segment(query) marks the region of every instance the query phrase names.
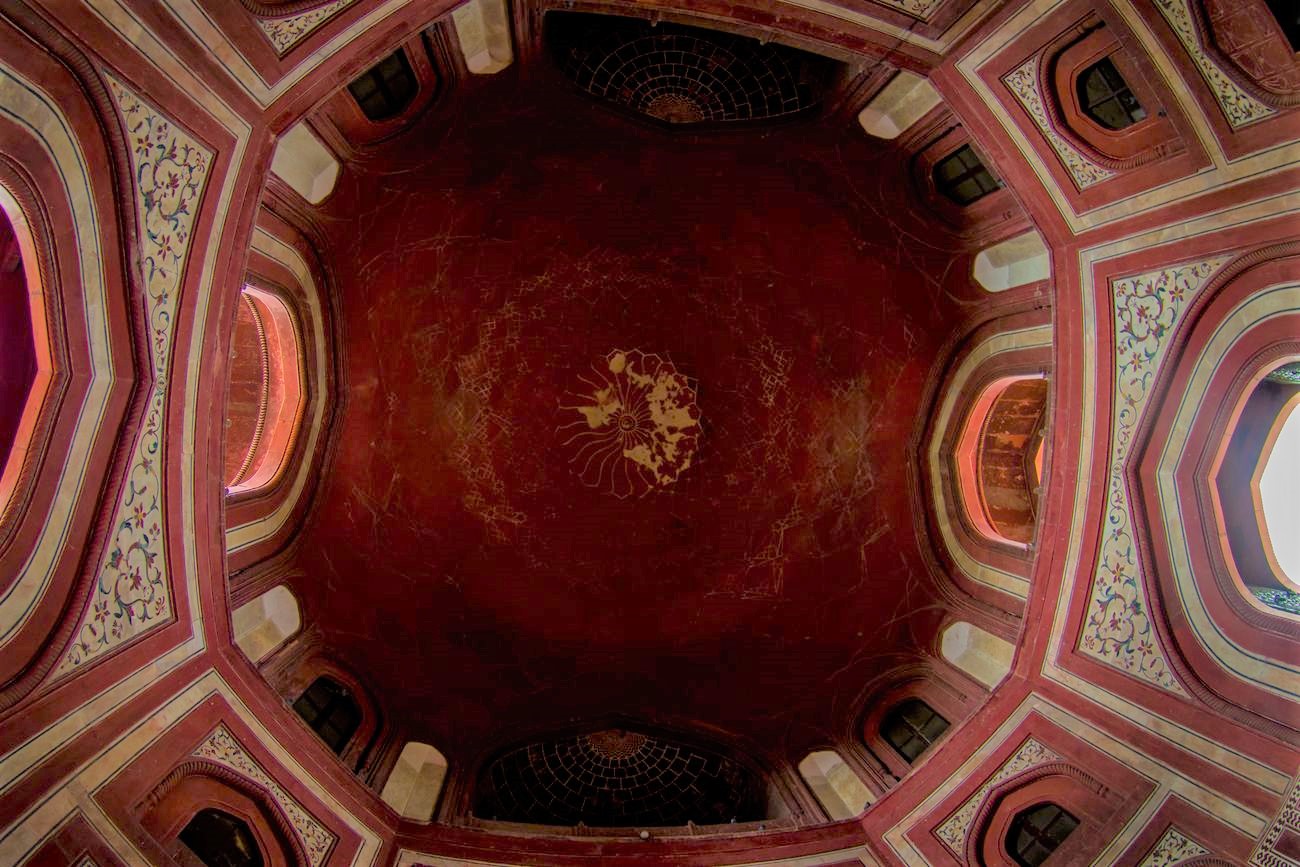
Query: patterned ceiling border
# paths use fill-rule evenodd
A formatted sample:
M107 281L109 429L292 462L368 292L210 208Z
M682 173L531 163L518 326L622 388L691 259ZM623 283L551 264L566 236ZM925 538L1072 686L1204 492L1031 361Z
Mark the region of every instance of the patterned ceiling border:
M284 813L295 833L301 841L312 867L321 867L338 839L317 820L262 769L224 725L220 725L191 754L197 757L208 760L229 769L254 782L268 793Z
M1171 867L1188 859L1209 853L1206 849L1187 837L1175 827L1170 826L1160 838L1149 854L1140 862L1139 867Z
M1155 6L1172 29L1194 63L1217 100L1229 124L1234 130L1276 114L1276 110L1257 99L1237 84L1204 49L1188 0L1155 0Z
M1282 803L1277 814L1260 837L1249 863L1255 867L1294 867L1296 861L1278 852L1276 848L1284 833L1300 834L1300 775L1291 784L1286 797Z
M1070 175L1076 187L1081 191L1114 176L1115 172L1092 161L1070 143L1054 127L1049 119L1042 89L1042 82L1039 74L1040 58L1035 55L1019 67L1005 75L1002 80L1005 85L1018 100L1051 146Z
M1030 736L1021 746L1001 767L948 818L936 830L936 834L942 843L959 858L964 858L967 838L984 797L1001 782L1028 769L1045 764L1062 761L1062 757Z
M336 14L352 4L355 0L334 0L336 1L295 15L276 18L256 18L257 24L274 46L278 55L282 56Z
M143 306L150 353L149 386L142 425L118 505L112 516L111 533L91 598L55 676L64 675L105 652L170 621L174 612L166 563L162 468L165 458L163 432L175 321L192 233L212 162L212 154L170 119L109 74L104 75L127 138L135 184Z
M1133 529L1132 509L1127 489L1126 470L1134 436L1179 318L1192 298L1230 258L1222 257L1168 268L1114 281L1111 286L1114 320L1114 389L1105 527L1090 592L1087 619L1080 633L1079 650L1102 662L1180 696L1187 693L1173 676L1148 615L1149 607Z

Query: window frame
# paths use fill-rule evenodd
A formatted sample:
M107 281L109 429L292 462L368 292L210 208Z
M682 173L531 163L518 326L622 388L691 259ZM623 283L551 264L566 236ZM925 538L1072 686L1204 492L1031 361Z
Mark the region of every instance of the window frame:
M1079 829L1082 823L1075 815L1055 802L1049 801L1040 801L1018 811L1009 824L1003 841L1006 854L1020 867L1038 867L1050 859L1065 843L1068 838ZM1016 839L1022 834L1028 832L1033 838L1030 844L1048 851L1040 860L1033 861L1028 858ZM1053 827L1064 820L1072 824L1057 840L1047 840L1053 844L1050 848L1043 842ZM1029 824L1035 816L1042 814L1048 810L1054 810L1055 814L1040 828Z
M1121 132L1145 121L1150 115L1140 98L1113 59L1118 52L1111 52L1096 60L1074 76L1075 93L1084 116L1111 132ZM1098 108L1109 103L1116 103L1128 121L1115 127L1098 113ZM1106 88L1106 94L1097 100L1089 95L1088 83L1095 74ZM1124 95L1130 98L1139 116L1125 104Z
M931 180L937 193L945 199L960 208L966 208L1006 187L1005 182L991 169L969 141L963 143L936 160L930 170ZM978 194L970 198L959 198L956 192L957 188L970 181L975 181L980 190ZM948 180L940 177L944 167L956 162L964 169ZM988 187L982 177L986 177L993 185ZM967 155L976 161L972 166L967 159Z
M911 696L898 701L882 718L879 729L880 736L887 743L911 766L943 737L951 726L951 722L921 697ZM920 727L907 717L907 711L919 707L930 715ZM903 743L896 742L890 733L897 725L910 729L910 733ZM903 746L918 740L925 744L915 755L909 757ZM931 737L923 730L936 720L942 722L942 728Z
M354 697L350 688L327 674L323 674L316 677L297 697L292 704L295 713L335 754L342 757L359 730L364 719L364 711L359 701ZM349 708L353 717L349 725L340 725L336 719L338 712ZM331 692L322 704L312 694L320 685ZM324 732L328 728L332 729L337 740L331 740ZM311 707L311 718L304 712L303 707Z
M403 45L393 50L350 81L345 86L357 107L368 121L375 123L383 123L399 117L415 103L421 88L420 79ZM409 80L409 91L400 100L391 86L400 76L387 76L382 69L395 58L398 63L398 71ZM375 94L379 94L384 107L382 112L373 115L365 103ZM362 97L357 94L357 86L368 82L374 90Z
M240 817L217 807L205 806L194 813L177 834L177 840L200 862L208 867L266 867L267 859L258 842L256 833L250 825ZM223 852L202 852L193 844L199 840L186 839L188 834L192 839L199 834L207 834L206 829L191 830L200 819L209 817L226 825L233 831L236 841L241 838L254 857L244 859L238 862L233 861ZM211 860L204 854L220 856L220 860Z

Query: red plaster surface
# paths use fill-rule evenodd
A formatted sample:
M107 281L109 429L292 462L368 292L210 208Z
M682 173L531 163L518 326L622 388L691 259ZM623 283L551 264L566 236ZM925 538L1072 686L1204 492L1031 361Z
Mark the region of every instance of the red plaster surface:
M520 736L520 719L539 729L612 712L715 724L777 749L825 737L840 696L912 652L907 615L930 602L909 505L909 447L925 377L955 325L965 279L941 281L953 247L906 208L904 159L853 131L799 124L760 135L672 136L612 116L551 82L542 91L482 92L449 129L427 121L342 177L324 220L341 296L345 405L330 474L303 540L294 587L327 640L416 737L451 753ZM582 418L569 408L615 349L659 353L694 383L701 425L696 456L675 483L628 500L582 485L559 427Z

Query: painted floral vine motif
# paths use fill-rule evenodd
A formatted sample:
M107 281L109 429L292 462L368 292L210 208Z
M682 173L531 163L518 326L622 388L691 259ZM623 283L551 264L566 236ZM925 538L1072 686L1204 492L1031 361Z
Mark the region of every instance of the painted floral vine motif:
M560 426L564 446L573 452L570 462L585 485L606 489L617 497L643 496L655 489L670 486L690 467L698 444L700 418L694 385L667 360L636 350L614 350L607 355L602 365L593 365L594 378L579 377L591 391L573 395L584 403L562 408L578 412L582 418Z
M263 770L224 726L218 726L207 739L196 748L192 755L220 764L256 783L259 788L265 789L281 809L301 841L312 867L320 867L338 839L309 813Z
M984 796L1001 782L1032 767L1062 760L1059 755L1033 738L1029 738L1006 762L939 827L936 832L940 839L952 852L960 857L964 856L965 847L971 824L974 820Z
M1234 82L1204 50L1187 0L1155 0L1156 7L1175 33L1213 93L1230 125L1234 130L1248 124L1276 114L1276 110L1252 96Z
M1131 509L1125 479L1125 470L1133 439L1171 337L1187 304L1226 261L1227 257L1162 270L1112 282L1115 334L1115 374L1106 516L1100 552L1093 581L1087 618L1080 639L1080 650L1110 665L1174 693L1186 694L1173 676L1148 616L1148 607L1133 529Z
M1208 854L1208 850L1186 837L1176 828L1171 826L1164 833L1151 851L1138 867L1170 867L1197 856Z
M278 18L258 18L257 23L275 47L278 55L284 55L296 44L307 36L335 14L350 5L355 0L334 0L336 1L295 15Z
M207 179L213 155L167 118L111 76L105 76L125 130L135 179L140 263L146 323L150 337L150 384L143 423L113 522L110 539L87 610L56 673L65 673L118 645L169 621L173 612L166 567L162 478L163 452L162 427L164 422L175 315L193 226Z
M1003 82L1022 105L1058 156L1064 166L1070 174L1076 187L1082 190L1114 176L1115 172L1097 164L1088 159L1056 130L1049 120L1040 89L1039 58L1035 56L1004 77Z

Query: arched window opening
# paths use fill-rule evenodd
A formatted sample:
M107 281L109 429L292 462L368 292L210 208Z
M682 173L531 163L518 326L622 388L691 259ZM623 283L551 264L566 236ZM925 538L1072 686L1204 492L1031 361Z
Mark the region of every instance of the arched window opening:
M945 733L950 723L920 698L911 698L900 703L887 714L881 725L881 735L910 765Z
M8 191L0 187L0 505L0 515L4 514L18 481L53 372L51 353L46 334L44 301L33 241L20 209Z
M1266 4L1295 52L1300 53L1300 6L1292 0L1266 0Z
M1042 461L1042 447L1045 428L1048 382L1042 375L1004 377L987 386L972 407L956 448L958 485L967 516L977 531L992 540L1025 547L1032 541L1035 530Z
M853 818L861 814L875 799L871 791L836 751L824 750L811 753L797 766L801 775L831 819L840 820Z
M448 768L447 761L439 751L430 745L412 741L405 745L382 791L381 798L403 817L418 822L427 822L431 821Z
M944 629L941 638L941 651L943 658L991 690L1009 673L1014 654L1014 647L1008 642L970 623L962 621L953 623Z
M178 835L181 842L195 854L206 867L263 867L264 861L251 829L240 819L218 809L206 808L198 812Z
M999 292L1049 278L1051 273L1051 259L1050 254L1039 233L1033 229L984 249L976 257L973 264L973 277L987 292Z
M509 66L513 59L511 43L509 15L504 0L470 0L452 11L452 20L467 68L471 73L483 75L495 73Z
M1300 510L1294 493L1300 485L1300 362L1291 362L1275 367L1256 384L1241 408L1215 479L1221 514L1233 564L1244 587L1258 603L1288 614L1300 614L1300 535L1294 531L1300 524Z
M1111 59L1107 56L1084 70L1076 80L1080 104L1086 115L1105 128L1114 131L1124 129L1146 118L1147 113Z
M296 323L286 304L277 296L250 286L243 290L237 314L230 355L230 387L227 407L224 471L228 492L237 493L262 487L280 478L293 446L305 402L301 356Z
M360 707L347 688L328 677L319 677L305 690L293 704L293 708L299 715L336 754L341 754L361 722L361 712Z
M889 140L895 139L942 102L942 98L926 78L901 69L890 82L859 112L858 119L864 131L873 136Z
M933 178L938 192L959 205L968 205L1003 187L1002 181L987 168L979 157L969 145L963 145L954 152L936 163L933 170Z
M348 85L349 90L366 117L373 121L382 121L397 116L413 101L418 89L418 82L403 49L397 49Z
M232 615L233 630L236 644L252 662L258 663L301 629L301 616L296 597L283 585L279 585L237 608Z
M1006 839L1006 851L1016 863L1025 867L1037 867L1046 861L1079 825L1079 821L1070 813L1053 803L1042 803L1022 811L1012 820Z

